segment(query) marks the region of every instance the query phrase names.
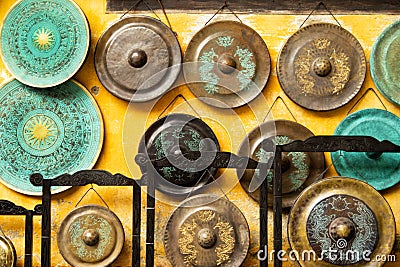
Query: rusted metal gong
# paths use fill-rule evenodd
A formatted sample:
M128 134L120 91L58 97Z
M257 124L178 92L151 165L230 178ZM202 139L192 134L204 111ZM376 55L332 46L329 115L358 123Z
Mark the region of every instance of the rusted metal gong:
M305 108L318 111L324 111L338 108L349 102L360 90L365 78L366 72L366 61L364 52L358 40L349 32L343 28L333 24L325 23L318 23L304 27L299 30L289 38L280 53L277 64L277 73L280 84L285 93L295 102L299 105Z
M234 108L246 104L258 96L265 86L268 80L270 73L270 57L268 49L262 38L251 28L242 23L234 21L217 21L206 26L196 33L189 43L184 56L184 65L183 69L186 82L193 93L203 101L210 105L222 108Z
M289 215L288 235L292 250L300 252L307 251L315 251L315 259L299 257L300 266L315 267L342 266L344 265L357 267L366 266L382 266L385 262L378 262L374 260L377 255L381 257L390 253L395 239L395 223L393 214L388 203L374 188L359 180L345 177L331 177L317 182L304 190L296 201Z
M249 245L249 229L246 219L237 207L232 202L214 195L197 195L186 200L173 212L167 224L164 239L165 250L168 258L174 267L180 267L192 266L205 267L214 267L218 266L227 267L236 267L240 266L246 257Z
M140 102L147 101L159 97L169 89L175 81L180 72L180 65L182 58L180 46L173 32L163 23L158 20L145 16L132 16L118 21L111 25L102 35L97 44L95 54L95 66L98 77L106 89L116 96L127 101Z
M17 258L15 248L13 244L9 238L3 235L0 235L0 266L5 267L12 267L16 266L16 260Z
M95 205L86 205L75 209L66 216L62 222L59 229L57 238L59 250L66 261L73 266L85 266L89 267L100 266L108 266L116 259L122 250L124 243L124 232L122 224L116 215L111 211L103 206Z
M286 144L296 140L304 140L315 135L309 129L298 123L286 120L267 121L249 133L247 138L243 141L239 149L238 155L250 157L260 162L268 162L269 159L274 157L274 151L269 147L271 144L278 145ZM283 207L291 207L295 200L302 190L317 180L323 178L323 172L325 168L324 154L321 152L285 152L282 156L282 203ZM250 183L252 179L260 179L258 170L238 170L237 173L242 186L249 195L259 203L260 197L260 190L250 190ZM273 170L270 170L267 175L267 179L269 184L268 203L272 207L273 199L272 189L273 187Z

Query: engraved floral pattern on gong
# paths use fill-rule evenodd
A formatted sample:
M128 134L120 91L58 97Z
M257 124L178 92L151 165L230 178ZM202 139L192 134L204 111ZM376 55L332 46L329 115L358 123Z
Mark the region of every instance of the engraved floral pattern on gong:
M350 58L340 46L326 38L320 38L306 44L299 52L297 57L294 62L294 70L296 79L303 93L307 95L319 96L340 94L346 85L350 78L351 66ZM325 76L326 72L321 78L316 74L313 65L316 60L322 60L327 61L330 69L329 73Z
M309 166L306 162L307 155L303 152L290 152L285 156L291 159L291 164L293 165L294 169L290 171L287 177L288 180L282 182L286 184L290 184L289 188L289 192L299 189L304 182L307 178L309 174ZM267 162L274 157L274 152L269 152L264 149L261 146L254 154L259 162ZM279 136L279 135L272 138L272 142L276 145L284 145L294 141L287 136ZM269 190L272 190L273 182L272 184L274 174L271 169L267 174L267 178L268 186ZM260 179L260 170L255 170L256 179Z
M252 79L255 75L256 65L253 59L253 53L247 48L243 48L238 45L235 47L234 43L235 39L230 36L221 36L215 41L217 45L216 49L221 50L218 48L221 48L223 52L230 50L234 51L232 56L239 62L240 66L235 73L237 73L236 77L239 81L240 85L240 90L249 90ZM205 82L204 89L208 94L214 94L219 93L218 85L220 78L216 73L216 66L219 59L222 53L216 53L214 47L208 51L204 51L198 60L203 63L199 66L200 79Z

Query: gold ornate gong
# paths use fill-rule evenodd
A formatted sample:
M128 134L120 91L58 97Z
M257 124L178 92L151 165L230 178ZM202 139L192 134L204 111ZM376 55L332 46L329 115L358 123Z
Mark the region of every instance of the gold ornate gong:
M299 30L289 38L280 53L277 64L277 73L280 84L285 93L295 102L299 105L305 108L318 111L332 110L341 107L350 101L360 90L365 78L366 72L366 61L364 52L359 42L350 32L339 26L327 23L318 23L304 27Z
M15 248L13 244L10 239L5 236L1 235L0 236L0 266L3 267L12 267L16 266L16 260L17 258Z
M387 256L391 252L395 238L395 223L393 214L388 203L373 187L359 180L345 177L330 177L315 183L303 191L292 208L289 216L288 235L292 250L296 251L301 255L307 252L307 257L299 257L300 266L314 267L351 266L358 267L381 266L386 262L374 261L378 255L384 259L383 255Z

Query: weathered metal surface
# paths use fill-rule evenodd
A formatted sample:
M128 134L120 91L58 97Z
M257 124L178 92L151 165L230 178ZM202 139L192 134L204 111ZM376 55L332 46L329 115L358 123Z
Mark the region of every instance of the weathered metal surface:
M118 217L111 211L104 207L96 205L86 205L75 209L67 215L61 223L57 236L58 246L62 255L67 262L74 266L107 266L114 262L122 250L124 243L124 232L123 227Z
M72 1L68 0L59 2L46 0L25 0L19 2L13 6L5 18L3 26L1 30L1 54L3 59L9 70L17 79L25 84L35 87L50 87L61 84L69 79L79 70L85 59L88 51L90 38L89 33L89 26L85 16L81 9Z
M247 254L249 243L249 230L246 219L237 207L231 202L223 198L211 195L197 195L186 200L173 212L167 224L164 239L164 244L167 256L171 263L176 267L195 266L213 267L220 266L224 266L237 267L241 265Z
M184 57L184 65L183 69L185 77L188 86L194 94L207 104L222 108L233 108L241 106L249 102L259 95L264 88L268 80L270 73L270 58L268 49L262 38L256 31L242 23L234 21L218 21L206 26L194 35L186 49Z
M343 28L333 24L323 23L317 23L304 27L299 30L289 38L280 52L277 64L277 71L280 84L285 93L295 102L299 105L305 108L318 111L324 111L338 108L349 102L360 90L365 78L366 72L366 61L363 49L357 39L349 32Z
M315 250L318 260L308 260L304 257L299 257L300 266L316 266L320 267L350 264L355 267L362 266L382 266L386 261L369 261L365 258L375 259L376 255L387 255L391 252L395 238L395 223L393 214L387 202L374 188L359 180L345 177L331 177L320 181L310 186L302 192L293 207L289 216L288 235L292 249L299 252Z
M186 194L201 187L210 181L218 169L214 167L209 167L214 158L211 158L209 162L205 162L200 159L202 150L218 152L219 148L219 144L215 135L209 126L200 119L186 114L171 114L158 120L147 129L140 143L139 150L140 153L145 153L149 159L154 160L166 157L170 162L174 157L168 158L168 155L184 155L179 159L180 163L171 162L171 166L153 168L154 175L156 175L155 184L156 188L162 192L173 195ZM176 167L183 162L187 162L186 169L180 169ZM199 152L192 158L186 158L188 152Z
M238 155L244 156L248 156L260 162L269 162L274 156L274 145L284 145L295 140L305 140L310 137L314 136L312 132L302 125L292 121L281 120L267 122L254 129L242 143L239 149ZM324 154L320 152L315 153L303 152L284 152L282 159L282 195L283 207L291 207L299 194L302 190L317 180L323 178L323 173L325 166ZM260 197L259 189L255 190L250 188L252 178L260 181L261 178L259 170L254 171L250 170L238 170L238 175L241 184L247 193L258 202ZM273 172L271 169L267 174L267 178L269 185L268 202L271 206L273 201L272 188Z
M12 189L30 195L41 195L41 188L33 186L29 181L30 174L40 172L47 178L55 177L64 173L72 172L93 167L96 162L103 144L103 120L96 102L83 86L73 81L69 81L53 88L45 89L32 88L21 83L16 80L12 80L4 85L0 91L0 122L2 126L0 141L3 145L0 154L0 172L1 182ZM53 187L53 193L68 189L65 187Z
M8 267L12 267L16 266L16 261L17 257L14 245L13 244L9 238L3 235L0 235L0 266Z
M370 69L372 78L376 86L383 95L389 100L396 104L400 105L400 81L398 73L398 69L400 65L398 59L398 55L400 52L400 21L396 21L384 30L378 37L373 46L370 58Z
M114 95L120 98L128 101L141 102L153 99L162 96L172 85L180 73L180 64L182 60L181 49L177 39L172 31L162 22L153 18L145 16L135 16L119 20L106 29L100 38L97 44L95 54L95 65L97 74L102 84Z
M340 175L357 178L368 183L376 189L381 190L392 187L400 181L399 169L400 155L397 153L383 153L379 152L367 153L359 153L338 151L331 153L332 160L336 170ZM335 130L335 135L366 135L374 137L380 141L387 140L398 145L400 144L400 132L399 128L400 122L400 118L393 114L387 111L378 109L364 109L351 114L344 119Z

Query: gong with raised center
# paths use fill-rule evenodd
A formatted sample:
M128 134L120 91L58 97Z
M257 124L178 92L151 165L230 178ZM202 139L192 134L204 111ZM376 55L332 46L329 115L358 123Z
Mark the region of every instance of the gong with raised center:
M246 219L239 209L231 202L224 198L220 198L214 195L197 195L186 200L173 212L166 226L164 238L164 245L167 257L174 267L180 267L193 266L204 267L240 267L246 256L249 245L249 228Z
M289 98L299 105L310 110L323 111L339 108L349 102L360 90L365 78L366 72L366 61L364 52L358 40L349 32L343 28L333 24L325 23L317 23L301 28L289 38L281 50L278 58L277 67L277 72L280 85Z
M259 95L264 88L268 80L270 73L270 57L268 49L262 38L256 31L242 23L234 21L217 21L206 26L196 33L187 46L184 57L184 65L183 69L186 82L193 93L201 100L210 105L222 108L233 108L241 106L249 102Z
M102 206L96 205L86 205L77 208L70 212L63 220L60 225L57 236L58 247L64 259L73 266L91 267L92 266L108 266L115 261L121 252L124 244L124 229L118 217L110 210Z
M385 199L372 187L366 183L353 178L341 177L330 177L317 182L304 190L294 204L289 216L288 233L291 249L300 253L306 251L310 254L306 257L299 257L300 266L314 267L343 266L365 267L372 266L382 266L385 262L385 257L391 252L395 239L395 223L392 211ZM377 256L381 257L382 261L375 261ZM311 259L306 258L311 255Z
M154 122L146 131L139 145L139 153L145 153L151 161L164 158L170 155L182 155L180 161L187 161L187 166L184 170L177 166L169 159L171 166L157 167L153 170L156 176L155 185L158 190L167 194L174 195L180 195L187 194L201 187L211 181L217 170L215 167L202 166L204 165L196 162L196 160L201 161L201 150L219 152L219 144L217 139L211 128L203 121L196 117L186 114L174 113L176 114L170 114ZM188 153L197 153L190 158Z
M398 61L398 55L400 52L400 21L396 21L396 22L387 27L380 35L375 42L372 49L370 60L370 69L372 78L376 86L383 95L389 100L396 104L400 105L400 81L398 71L400 65Z
M131 16L117 21L107 28L98 41L95 52L95 66L98 77L105 88L114 95L127 101L142 102L150 100L158 97L165 93L173 84L180 73L182 58L180 46L172 30L159 20L145 16Z
M15 248L13 244L9 238L3 235L0 235L0 266L5 267L12 267L16 266L16 263L17 257Z
M400 155L397 153L352 152L338 151L331 153L332 160L336 170L341 176L353 177L365 181L377 190L382 190L393 186L400 181ZM363 109L348 115L339 125L335 131L334 135L361 136L372 136L380 141L387 140L397 145L400 145L400 118L388 111L379 109Z
M30 86L40 88L56 86L70 79L79 69L85 60L88 51L90 36L88 23L84 14L77 4L70 0L57 1L43 0L24 0L16 3L10 10L6 16L1 31L1 52L2 58L9 71L21 82Z
M287 144L296 140L304 140L315 135L311 131L302 125L296 122L285 120L267 121L250 132L239 148L238 155L249 157L260 162L267 162L274 157L274 146ZM282 203L283 207L291 207L295 200L302 190L317 180L322 178L325 167L324 154L321 152L286 152L282 154ZM237 169L237 174L241 184L245 191L254 199L258 202L260 201L260 190L255 188L251 189L252 180L259 181L254 184L261 184L260 170L241 170ZM272 207L273 200L273 196L272 192L274 172L273 170L269 170L266 177L268 184L268 204Z
M93 167L99 157L103 142L103 121L101 113L94 98L82 85L72 80L51 88L35 88L25 85L14 79L3 85L0 90L0 142L1 146L0 155L0 182L18 192L30 195L41 195L42 189L30 183L29 178L32 173L40 173L46 178L53 178L66 173L72 173ZM52 193L61 192L69 187L53 186Z

